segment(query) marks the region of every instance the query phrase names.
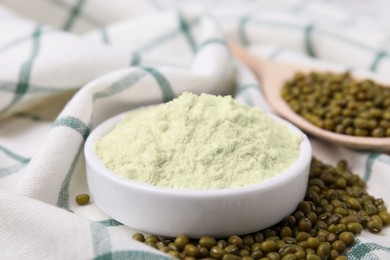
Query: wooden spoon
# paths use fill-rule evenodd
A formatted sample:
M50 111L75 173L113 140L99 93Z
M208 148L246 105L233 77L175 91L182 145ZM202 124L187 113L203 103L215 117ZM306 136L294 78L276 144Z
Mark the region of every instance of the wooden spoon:
M261 59L249 53L245 49L234 43L230 43L230 47L234 54L254 72L262 84L264 93L269 104L277 114L293 123L307 133L329 142L342 145L351 148L362 150L390 152L390 138L359 137L335 133L318 127L314 125L293 111L285 101L281 97L281 90L285 82L289 79L291 79L296 72L323 71L332 71L331 69L326 69L307 65L278 62ZM339 71L332 70L335 72L341 72Z

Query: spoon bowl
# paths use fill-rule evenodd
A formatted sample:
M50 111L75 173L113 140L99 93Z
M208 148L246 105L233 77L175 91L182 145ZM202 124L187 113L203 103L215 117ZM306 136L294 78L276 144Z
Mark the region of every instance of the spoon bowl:
M390 137L381 138L371 137L359 137L335 133L318 127L314 125L293 111L285 100L281 96L281 91L286 81L292 78L296 72L301 72L305 73L313 71L322 72L341 72L334 69L325 69L322 67L311 66L300 64L294 64L261 59L251 54L235 43L231 43L230 47L234 54L252 70L261 82L267 100L272 109L279 115L297 126L307 133L326 141L345 146L351 148L361 150L371 150L386 152L390 152Z

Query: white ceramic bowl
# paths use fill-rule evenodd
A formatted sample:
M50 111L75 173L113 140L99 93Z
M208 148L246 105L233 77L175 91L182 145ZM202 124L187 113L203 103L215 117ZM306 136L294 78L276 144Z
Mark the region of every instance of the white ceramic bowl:
M123 114L114 117L104 122L92 131L85 144L85 154L88 186L93 199L99 208L113 218L124 224L139 230L158 235L171 237L183 234L196 238L205 235L209 235L217 237L225 237L233 234L238 235L254 232L272 226L294 211L299 202L304 198L307 186L308 176L312 153L310 144L307 137L297 128L285 120L275 117L275 119L287 125L291 131L302 135L303 139L300 146L300 153L297 161L285 171L279 175L257 184L252 184L238 188L231 188L216 190L200 190L194 191L163 188L123 178L115 174L104 166L94 151L93 145L98 138L112 129L119 121Z

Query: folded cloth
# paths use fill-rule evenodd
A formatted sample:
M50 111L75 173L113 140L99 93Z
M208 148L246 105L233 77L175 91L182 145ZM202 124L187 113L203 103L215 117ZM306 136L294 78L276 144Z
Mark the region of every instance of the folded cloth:
M102 258L164 259L169 257L130 238L136 231L105 215L93 202L85 206L78 206L74 199L77 194L88 192L86 183L83 144L90 131L104 120L116 114L141 106L169 101L184 91L197 93L232 94L239 101L271 111L261 91L261 86L249 69L234 58L228 47L228 41L238 41L254 54L271 59L285 59L293 62L324 63L359 72L369 72L390 82L389 32L387 27L369 13L352 9L341 9L331 4L319 1L193 1L57 0L0 0L0 198L1 202L0 219L0 259L79 259ZM383 199L390 206L390 194L386 186L390 181L390 157L384 154L354 151L311 138L315 156L329 164L346 158L355 171L368 182L368 192ZM364 231L347 253L350 259L390 259L390 228L386 227L379 236Z

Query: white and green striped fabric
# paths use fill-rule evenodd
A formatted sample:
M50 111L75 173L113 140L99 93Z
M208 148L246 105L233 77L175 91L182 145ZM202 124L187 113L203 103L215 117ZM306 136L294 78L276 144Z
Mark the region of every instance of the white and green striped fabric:
M136 231L103 214L93 203L80 207L73 200L77 194L87 192L83 148L84 140L96 125L115 114L144 105L169 101L184 91L234 95L237 100L269 110L256 78L245 66L234 59L227 46L229 40L239 41L255 54L272 59L314 63L346 69L362 74L370 74L390 83L390 27L371 10L355 8L341 8L332 3L320 1L288 0L273 1L236 0L232 1L166 0L131 1L127 0L0 0L0 250L0 259L169 259L160 253L131 239L131 234ZM311 138L315 156L326 162L332 163L341 158L347 159L354 171L367 180L369 193L382 198L390 206L390 193L387 186L390 181L390 157L384 154L354 151ZM390 259L390 228L386 227L379 236L364 232L348 252L349 259ZM383 0L384 8L389 7Z

